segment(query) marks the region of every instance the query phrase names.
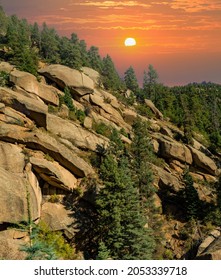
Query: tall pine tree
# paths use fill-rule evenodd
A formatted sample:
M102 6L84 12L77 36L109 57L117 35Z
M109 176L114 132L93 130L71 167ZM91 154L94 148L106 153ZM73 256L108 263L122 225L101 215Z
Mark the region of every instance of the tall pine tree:
M105 248L105 252L98 252L98 255L104 255L103 253L108 252L108 256L113 259L151 259L155 244L154 244L151 230L145 227L146 222L143 214L143 210L140 204L139 193L133 183L129 166L129 162L127 156L122 149L122 145L118 146L115 145L110 148L103 161L100 170L100 176L105 186L100 191L97 198L97 203L99 218L99 223L98 227L100 234L100 239L99 248ZM120 143L119 135L118 138L115 137L117 143Z

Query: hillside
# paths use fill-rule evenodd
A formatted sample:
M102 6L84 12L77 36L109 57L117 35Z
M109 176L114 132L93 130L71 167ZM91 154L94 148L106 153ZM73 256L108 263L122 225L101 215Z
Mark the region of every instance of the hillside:
M85 42L81 40L73 32L70 39L59 35L45 24L40 27L36 24L31 25L15 16L7 17L0 6L0 175L0 259L221 259L221 187L221 136L220 132L221 114L221 86L213 83L190 84L182 87L168 87L159 83L157 71L150 65L144 75L143 88L139 87L134 70L131 66L121 80L109 55L101 59L98 48L94 46L88 49Z
M155 224L154 235L160 238L160 247L155 249L156 258L174 259L204 257L219 258L219 206L216 206L219 195L216 182L220 173L220 156L212 154L200 141L201 135L196 135L198 139L193 138L193 145L186 144L176 139L182 139L183 131L168 121L150 100L145 100L145 107L152 109L152 118L147 118L139 115L136 111L136 106L126 106L110 93L102 88L99 82L99 73L89 68L83 68L82 72L60 65L48 65L39 70L39 79L29 73L18 70L7 62L0 62L0 70L7 74L6 86L0 88L0 144L1 148L0 171L1 210L0 221L1 225L0 238L0 257L6 259L22 259L26 254L19 248L30 239L29 230L23 231L19 225L24 224L44 222L50 231L61 232L65 240L75 248L74 256L90 258L95 256L97 229L97 220L96 197L103 187L105 180L99 170L110 142L111 132L117 130L127 150L132 154L130 148L135 140L133 124L139 116L141 122L147 122L148 145L153 147L153 155L149 150L149 168L154 176L152 184L155 188L152 199L157 207L157 214L148 213L160 221L158 230ZM192 193L185 192L191 184L188 177L193 178ZM214 240L215 247L205 243L207 239ZM195 195L195 201L190 199ZM162 230L164 236L159 236ZM192 252L198 247L198 252ZM195 206L196 198L199 203ZM184 174L188 169L188 176Z

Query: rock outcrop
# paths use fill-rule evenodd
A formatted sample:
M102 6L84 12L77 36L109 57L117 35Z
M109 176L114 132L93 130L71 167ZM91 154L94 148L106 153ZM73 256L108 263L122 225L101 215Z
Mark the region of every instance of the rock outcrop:
M21 71L14 69L10 74L10 82L11 82L15 85L17 89L20 88L29 93L35 95L39 97L47 104L51 104L57 106L59 105L59 99L58 94L55 88L52 87L38 82L36 77L33 75L29 73Z
M174 159L183 162L183 163L192 164L193 161L191 152L189 148L183 144L182 144L167 136L159 134L155 134L154 137L158 142L159 144L159 155L164 158L169 159Z
M47 107L43 102L36 100L30 97L25 96L10 89L6 88L0 87L0 102L1 102L10 107L26 115L30 119L35 121L36 125L46 128L46 121L48 108Z
M35 192L32 187L26 179L19 176L18 175L8 171L1 167L0 168L0 202L1 206L0 213L0 223L16 224L30 220L29 219L29 214L33 220L39 219L40 207L40 202L36 196ZM32 207L29 210L29 205Z
M134 136L132 126L137 117L149 123L149 137L147 141L151 141L155 155L151 160L150 167L153 173L153 184L156 188L157 192L153 198L154 202L160 211L168 247L172 250L176 258L181 258L186 247L185 240L180 238L183 234L182 230L185 226L184 212L185 205L176 205L184 201L183 196L186 187L183 177L184 172L187 168L193 180L193 186L197 192L200 202L204 205L215 205L216 197L214 193L214 185L217 181L220 171L218 167L220 159L218 154L214 155L198 141L193 138L193 145L188 145L182 142L183 131L165 119L162 114L150 100L145 100L145 104L153 111L153 118L142 116L136 111L136 106L129 107L103 88L99 73L92 69L85 67L80 71L61 65L53 65L43 66L38 73L43 76L39 79L30 74L19 70L5 62L0 62L0 70L8 73L10 81L10 87L0 87L0 239L0 258L13 259L20 259L25 258L25 254L18 249L29 240L28 234L12 228L13 224L30 221L31 220L36 223L40 220L46 223L52 231L61 231L66 238L73 241L78 233L76 223L85 219L90 223L86 212L94 212L94 199L101 183L98 179L98 166L110 142L108 133L114 128L120 132L120 137L129 148ZM221 259L220 230L213 233L200 244L196 259ZM67 86L70 90L73 105L59 101L59 96L65 96L63 91Z
M59 118L59 117L49 114L48 113L47 125L47 129L51 132L60 137L68 140L72 143L77 147L84 149L90 149L88 150L96 151L98 146L102 146L107 147L109 140L104 137L97 135L91 131L89 131L83 128L79 125L73 122Z
M71 91L74 97L87 95L88 94L93 93L94 89L94 83L92 79L88 76L84 74L84 73L74 69L72 69L66 66L55 64L54 65L50 65L43 68L39 70L39 73L43 75L50 80L55 83L56 83L59 88L63 89L67 86Z
M145 103L151 110L158 119L163 119L163 115L156 107L151 100L147 99L145 99Z
M201 168L207 172L212 175L218 175L218 169L214 161L203 153L197 150L192 147L190 147L192 153L193 159L194 164L198 167Z
M196 259L200 260L220 260L221 258L221 234L220 229L215 229L203 240L198 249Z

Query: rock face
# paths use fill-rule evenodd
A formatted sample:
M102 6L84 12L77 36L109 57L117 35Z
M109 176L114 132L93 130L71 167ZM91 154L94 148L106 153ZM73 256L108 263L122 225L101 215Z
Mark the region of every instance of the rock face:
M37 130L34 132L20 131L22 130L16 131L18 132L13 131L13 127L10 125L2 124L0 131L0 139L6 139L11 142L16 142L23 144L25 144L28 148L36 150L37 149L44 152L50 156L74 174L79 177L83 177L94 173L92 167L81 158L72 150L68 149L64 144L62 144L48 134Z
M15 145L7 143L1 142L0 143L0 156L1 154L0 161L0 167L1 167L10 172L15 173L21 173L24 171L25 163L25 157L23 153L21 148Z
M43 68L39 70L39 73L43 75L52 81L56 83L59 87L63 89L66 87L70 88L71 91L73 95L82 96L88 94L93 93L94 89L94 83L92 79L88 76L78 70L72 69L66 66L54 64L55 65L50 65Z
M159 134L155 134L156 138L159 143L160 147L159 148L159 154L164 158L172 159L176 159L180 161L188 164L192 164L193 161L191 152L190 152L189 148L184 145L173 140L172 138L165 136L162 137L162 135L160 136Z
M63 138L68 140L76 146L83 149L88 149L93 151L97 151L96 150L98 146L102 146L106 147L109 141L103 137L99 136L94 133L87 130L86 130L79 125L75 123L59 118L56 116L48 114L48 130L53 133L58 135Z
M57 106L59 105L59 100L57 92L55 88L49 86L44 84L40 84L37 80L35 76L29 73L21 71L14 69L10 74L10 82L15 83L13 84L29 93L30 93L34 94L39 97L47 104L51 104Z
M220 260L221 258L221 238L220 229L215 229L217 230L212 231L203 241L200 245L198 249L197 255L196 259L207 260Z
M0 231L0 259L3 260L21 260L25 259L26 255L26 253L20 250L22 246L23 244L24 246L27 242L27 240L25 240L25 237L21 238L16 238L16 236L18 232L18 230L11 229L9 230Z
M156 179L158 179L157 185L158 185L160 189L171 191L174 193L176 193L183 189L183 187L181 183L179 181L175 176L171 174L159 167L155 166L154 165L153 169L156 173Z
M190 147L192 153L193 159L194 164L198 167L201 168L206 171L210 174L213 175L217 175L218 169L214 161L203 153L197 150L192 147Z
M56 162L53 161L51 162L43 158L30 157L30 163L31 163L34 169L39 175L40 177L46 181L49 185L69 191L70 191L77 187L77 179L67 170L61 166Z
M0 72L5 72L9 74L14 68L14 66L13 66L7 62L2 61L1 63L0 61Z
M27 97L19 93L17 93L9 89L4 88L0 87L0 102L1 102L18 111L24 114L29 118L35 121L35 123L39 126L46 128L46 121L47 113L48 109L46 105L39 101L32 98Z
M156 107L151 100L147 99L145 99L145 104L148 106L158 119L163 119L163 115Z
M88 67L82 67L82 69L83 73L90 77L94 82L96 85L100 85L101 81L101 78L99 73L93 69Z
M215 205L216 201L214 186L218 178L218 166L220 159L218 155L214 155L204 146L193 138L193 145L187 145L176 139L182 139L183 131L163 118L162 114L149 99L144 101L154 114L153 119L137 114L136 107L129 107L103 88L100 79L99 73L90 68L84 67L81 72L62 65L50 65L43 68L38 72L42 75L40 82L31 74L17 70L14 66L1 61L0 70L7 72L10 78L10 87L0 87L0 237L0 258L13 259L25 258L24 253L20 251L20 246L29 240L29 234L11 228L12 224L23 222L29 219L36 223L40 220L46 222L52 231L61 231L68 240L80 239L76 232L76 224L81 224L82 220L91 223L91 214L94 210L96 191L101 187L99 177L96 159L102 160L102 156L109 144L110 140L97 132L107 135L113 128L119 131L121 139L126 145L129 154L134 135L132 126L137 117L149 123L149 140L152 144L155 157L151 155L150 167L153 173L153 185L157 191L153 198L155 204L160 210L166 238L172 250L178 259L184 254L185 240L178 240L184 227L185 205L178 205L180 201L184 201L182 196L185 189L185 182L183 178L184 171L188 168L194 182L193 186L197 192L200 201L206 205ZM198 251L197 258L202 259L221 259L221 253L220 228L216 233L212 233L201 244ZM72 101L75 111L67 104L59 104L59 95L64 97L65 93L59 90L69 87L72 97ZM101 123L106 130L107 134L97 128ZM77 112L83 115L77 116ZM95 163L96 167L91 166ZM170 214L171 218L167 220Z
M73 220L71 211L65 209L64 205L53 203L48 202L43 204L42 209L42 213L41 220L48 224L51 230L56 231L60 230L64 231L66 235L70 238L74 236L75 231L73 227L70 226L73 224Z
M39 218L40 207L39 202L32 187L27 180L0 167L0 202L1 206L0 211L0 223L8 223L12 224L19 223L24 221L28 221L29 217L29 204L30 206L31 216L34 221ZM29 199L27 197L29 193Z

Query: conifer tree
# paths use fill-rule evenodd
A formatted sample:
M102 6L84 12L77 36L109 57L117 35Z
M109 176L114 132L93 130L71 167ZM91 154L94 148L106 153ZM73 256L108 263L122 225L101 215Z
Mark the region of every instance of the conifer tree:
M149 133L149 124L145 121L143 121L139 118L137 118L133 125L134 138L131 147L131 163L132 175L133 181L138 190L139 194L140 204L143 210L145 217L146 221L148 225L154 232L153 242L159 243L159 241L163 239L163 235L160 229L162 224L159 213L159 209L155 205L154 201L156 193L156 189L153 185L153 176L151 168L150 163L154 161L155 156L153 153L153 149L150 138Z
M97 203L99 218L99 223L98 227L100 234L100 240L99 247L109 251L109 257L113 259L151 259L154 248L154 243L152 237L152 233L150 229L145 228L145 221L139 199L139 195L137 189L134 185L131 176L128 159L123 150L115 145L109 149L111 150L106 155L101 165L100 172L100 176L103 181L104 187L100 191L97 198ZM117 141L119 143L121 142L118 136ZM98 255L102 254L98 251Z
M53 28L49 28L46 23L43 23L41 34L41 54L45 60L46 59L48 62L53 63L58 63L60 62L60 58L58 53L59 47L59 38L56 32Z
M124 76L124 80L127 88L131 90L136 96L139 96L140 92L138 82L136 77L135 72L132 66L131 66L125 71Z
M143 88L144 94L147 98L151 99L155 104L157 101L157 94L156 87L158 78L158 74L157 72L151 64L148 67L148 71L144 71Z
M88 56L89 62L90 67L99 72L100 74L102 71L102 60L99 54L99 49L97 47L93 46L91 46L88 52Z
M193 219L197 219L199 215L200 207L200 202L198 194L193 184L193 180L190 174L189 175L189 170L186 170L184 173L183 177L185 184L184 196L185 202L186 216L188 220Z
M103 79L103 83L106 89L119 90L122 86L122 82L116 70L113 62L110 56L108 54L107 56L103 58L103 66L102 71Z

